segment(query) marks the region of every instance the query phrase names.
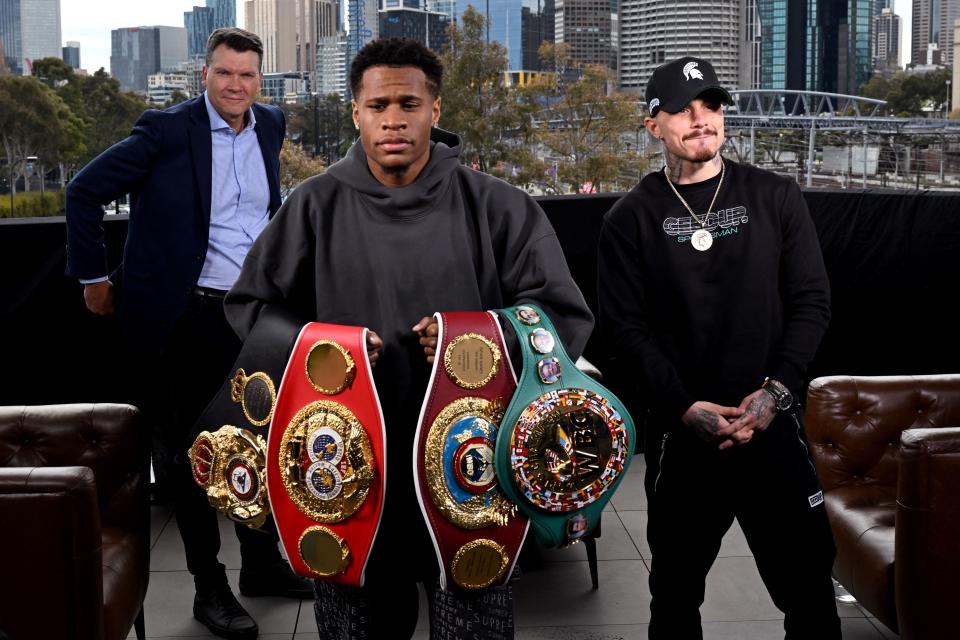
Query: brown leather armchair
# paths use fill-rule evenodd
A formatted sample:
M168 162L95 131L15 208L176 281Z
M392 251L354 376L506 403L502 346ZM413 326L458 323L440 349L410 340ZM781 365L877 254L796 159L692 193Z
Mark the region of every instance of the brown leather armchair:
M835 376L814 379L807 395L806 428L814 461L824 489L826 507L837 546L833 575L866 609L906 640L940 639L956 636L956 603L960 597L960 375L861 377Z
M144 638L143 607L149 576L149 436L134 406L110 404L77 404L67 405L0 407L0 629L12 640L122 640L134 625L138 638Z

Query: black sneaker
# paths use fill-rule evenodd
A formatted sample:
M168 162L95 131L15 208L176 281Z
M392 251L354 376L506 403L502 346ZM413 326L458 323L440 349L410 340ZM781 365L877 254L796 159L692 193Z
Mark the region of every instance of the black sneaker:
M208 628L215 635L233 640L252 640L258 636L258 625L240 604L226 583L207 590L197 592L194 600L193 613L194 617Z
M270 596L303 599L313 598L313 584L311 580L296 575L285 560L280 561L255 569L241 568L239 580L239 589L241 594L248 597Z

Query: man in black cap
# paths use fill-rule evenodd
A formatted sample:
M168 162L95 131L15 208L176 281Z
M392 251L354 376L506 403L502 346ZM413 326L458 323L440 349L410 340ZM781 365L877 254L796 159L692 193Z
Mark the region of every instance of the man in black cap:
M657 68L648 82L646 130L661 142L666 165L663 171L650 173L606 215L600 241L599 292L601 328L616 356L635 365L639 388L651 410L648 428L646 489L649 502L648 536L652 554L650 639L702 638L699 609L704 599L705 578L735 517L740 524L774 603L785 615L786 638L841 638L830 574L835 551L818 480L808 452L798 400L804 396L806 370L829 323L829 287L817 236L798 185L792 180L720 157L724 136L723 104L733 104L708 61L686 56Z

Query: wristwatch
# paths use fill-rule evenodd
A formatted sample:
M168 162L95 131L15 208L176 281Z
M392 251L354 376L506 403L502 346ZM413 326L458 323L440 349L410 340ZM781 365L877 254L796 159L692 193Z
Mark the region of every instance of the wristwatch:
M770 394L774 400L777 410L782 411L788 410L793 404L793 396L789 389L779 381L769 378L766 378L760 388Z

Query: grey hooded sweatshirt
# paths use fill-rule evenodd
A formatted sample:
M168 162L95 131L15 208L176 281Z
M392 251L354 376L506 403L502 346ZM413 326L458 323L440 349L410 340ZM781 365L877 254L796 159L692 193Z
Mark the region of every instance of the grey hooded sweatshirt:
M255 242L225 303L227 318L242 339L247 336L265 305L279 305L305 320L368 327L378 333L385 342L373 374L386 421L388 468L384 516L369 568L372 572L389 560L391 571L435 572L436 563L415 496L411 459L414 435L431 368L411 327L421 318L439 311L480 311L529 302L541 306L551 318L568 353L574 360L581 354L592 329L593 317L571 276L554 231L542 210L528 195L502 181L462 165L458 159L460 141L457 135L434 129L428 163L413 184L400 188L384 186L371 175L361 143L355 143L345 158L297 187Z

